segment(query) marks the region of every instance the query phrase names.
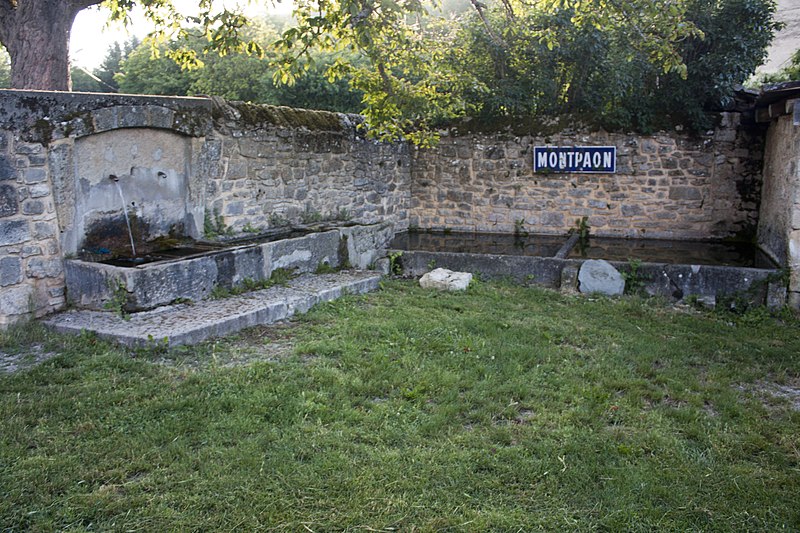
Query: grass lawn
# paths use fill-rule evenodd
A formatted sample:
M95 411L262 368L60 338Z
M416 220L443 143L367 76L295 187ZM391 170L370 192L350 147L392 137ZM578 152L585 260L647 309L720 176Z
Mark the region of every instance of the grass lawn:
M742 316L674 309L650 300L573 297L539 289L480 283L461 294L430 293L404 281L389 281L379 292L323 305L289 325L257 329L190 348L129 351L88 336L64 337L30 326L1 333L0 352L52 358L26 371L0 375L0 530L239 531L478 531L585 530L634 531L767 531L800 529L800 321L773 319L757 312Z

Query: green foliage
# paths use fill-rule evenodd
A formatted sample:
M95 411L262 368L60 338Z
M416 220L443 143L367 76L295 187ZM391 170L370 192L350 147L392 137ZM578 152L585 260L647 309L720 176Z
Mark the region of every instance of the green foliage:
M238 50L221 56L206 50L207 43L203 37L192 32L156 44L149 41L138 45L125 53L114 79L122 92L137 94L184 95L211 95L223 97L229 100L346 112L357 112L360 108L361 92L350 89L347 77L329 82L327 72L334 60L329 54L313 51L315 62L293 86L272 83L276 68L273 64L278 56L269 46L279 37L273 22L257 19L241 35L257 43L262 52L256 56ZM186 59L192 67L175 62L177 52L186 55L192 52L192 59ZM109 51L109 58L115 56L116 52L114 46ZM100 71L94 73L102 77Z
M237 12L211 9L211 1L200 2L201 16L183 18L169 0L112 0L107 3L115 19L124 19L134 3L142 6L148 16L160 24L149 42L135 49L115 68L121 51L110 49L106 71L119 70L111 79L95 73L108 84L118 83L123 92L185 95L212 94L235 100L361 113L367 118L369 136L388 141L404 138L424 148L437 142L439 128L468 116L477 117L475 124L540 124L553 115L570 115L582 122L615 130L637 130L645 132L680 124L699 131L711 126L705 111L730 107L734 90L761 63L776 27L774 0L674 0L668 3L636 0L597 3L593 0L547 0L531 3L515 0L472 2L472 9L453 9L450 2L441 11L414 0L377 0L373 2L301 0L295 3L294 24L279 33L274 22L249 25Z
M340 270L332 266L329 262L325 261L321 261L315 270L315 274L327 274L334 273Z
M126 320L130 318L126 310L129 295L126 285L122 280L115 278L109 278L107 281L108 287L111 291L111 296L109 300L103 304L104 309L111 311L115 313L122 318Z
M119 92L119 86L116 79L121 75L122 65L130 53L139 46L140 42L135 36L122 45L118 41L110 46L100 66L90 73L81 68L73 67L71 72L73 91L94 92Z
M402 257L403 253L402 251L396 251L389 254L389 273L397 276L402 275L403 271Z
M625 284L625 293L632 295L642 295L644 287L649 278L643 275L641 271L641 260L635 259L629 259L628 264L628 270L620 272Z
M771 19L776 7L771 0L689 0L670 4L668 10L653 2L641 2L642 13L617 23L605 23L611 10L598 10L594 15L583 12L582 2L566 2L563 9L529 9L511 16L503 4L491 4L482 17L474 16L466 20L459 39L466 51L453 56L462 70L474 74L476 81L468 95L481 110L480 118L490 122L501 117L532 117L547 118L553 115L571 115L583 122L615 130L637 130L646 132L679 124L700 131L711 125L705 111L725 108L731 104L734 90L749 77L765 57L766 49L778 24ZM647 31L664 32L658 36L637 35L645 21L651 21ZM662 16L652 10L663 10Z
M764 75L761 79L760 82L764 84L785 82L786 81L800 81L800 49L797 49L792 55L789 61L789 64L776 73Z
M281 227L290 225L290 221L286 217L279 213L271 213L269 216L269 227Z
M213 239L222 235L229 235L233 233L232 228L227 227L224 221L224 217L219 212L216 208L212 210L206 209L204 213L204 236L209 239Z
M10 57L4 46L0 46L0 88L10 88L10 79L11 75L10 70Z
M292 279L296 277L296 273L293 269L283 268L277 268L272 271L270 278L257 280L250 278L244 278L237 284L231 287L216 286L211 290L210 298L215 299L220 299L269 288L277 285L284 286Z
M303 224L312 224L320 222L323 220L323 216L319 211L308 209L301 214L301 220Z

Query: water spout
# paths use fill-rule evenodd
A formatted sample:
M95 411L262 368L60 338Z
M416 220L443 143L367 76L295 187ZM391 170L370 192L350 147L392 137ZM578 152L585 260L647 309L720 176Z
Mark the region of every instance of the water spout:
M127 228L129 235L132 252L132 256L136 257L136 252L133 234L129 217L127 210L126 202L120 185L119 184L119 179L116 175L112 174L108 178L114 181L119 194L121 200L124 217L126 222Z

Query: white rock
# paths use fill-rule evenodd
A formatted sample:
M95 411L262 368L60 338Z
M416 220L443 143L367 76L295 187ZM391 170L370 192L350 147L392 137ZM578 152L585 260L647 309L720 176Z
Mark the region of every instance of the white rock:
M578 275L579 285L580 292L586 294L597 293L610 296L614 296L623 294L625 286L625 282L620 273L608 262L604 260L587 260L582 265Z
M472 274L464 272L455 272L442 268L438 268L422 276L419 282L421 287L431 289L455 291L456 290L466 290L472 279Z

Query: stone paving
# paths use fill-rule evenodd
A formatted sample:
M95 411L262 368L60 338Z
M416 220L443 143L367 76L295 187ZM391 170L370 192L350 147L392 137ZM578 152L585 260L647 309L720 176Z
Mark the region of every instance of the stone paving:
M284 319L298 313L304 313L318 303L334 300L346 294L361 294L377 288L382 274L370 271L345 271L331 274L304 274L292 280L286 284L227 298L164 306L153 310L132 314L124 318L115 313L84 310L73 310L53 315L42 322L60 332L79 333L85 330L127 345L139 345L164 342L171 346L197 343L209 338L226 335L248 327L267 324Z

